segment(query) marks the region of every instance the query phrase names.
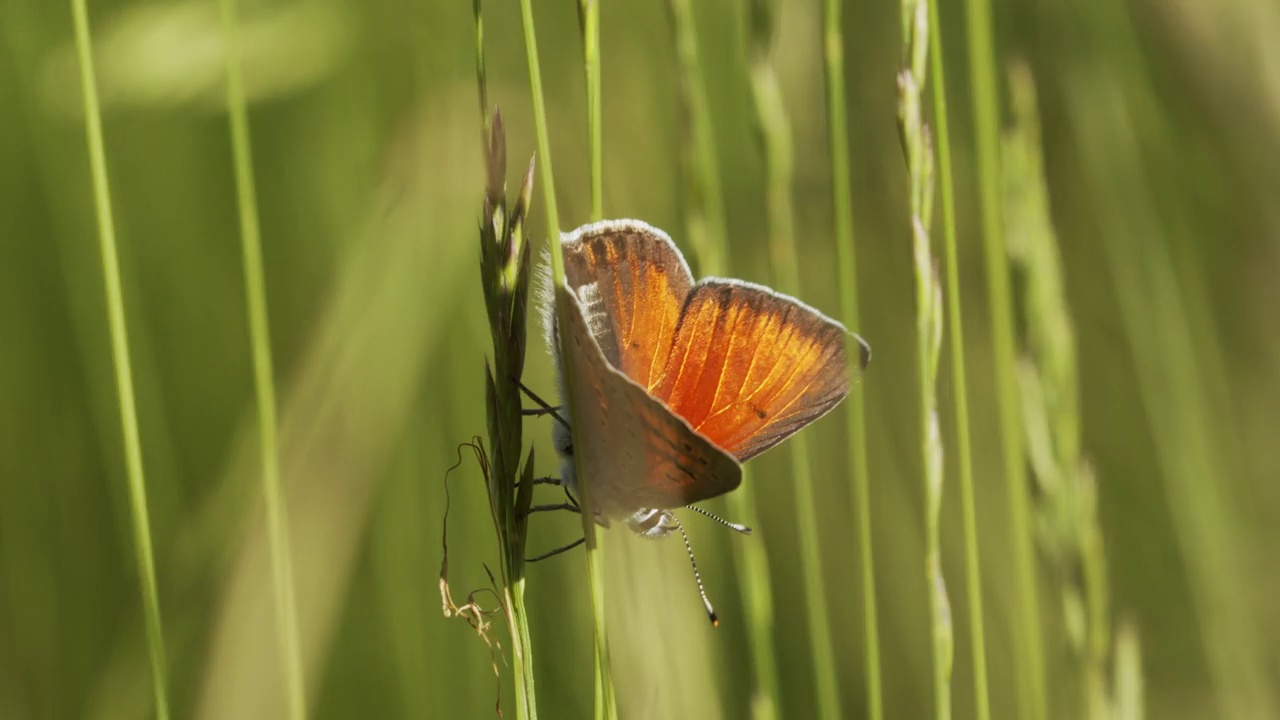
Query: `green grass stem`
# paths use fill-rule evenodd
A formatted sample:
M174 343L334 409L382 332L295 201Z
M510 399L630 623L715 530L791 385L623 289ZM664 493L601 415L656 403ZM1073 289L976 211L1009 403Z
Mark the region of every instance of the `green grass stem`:
M841 0L824 0L824 51L829 138L831 159L834 226L843 319L850 332L857 333L860 327L854 230L845 87ZM858 527L862 587L865 665L868 714L869 720L881 720L884 714L882 690L878 619L872 534L864 400L863 392L856 388L846 402L849 471L853 486L854 514ZM846 353L851 378L862 371L858 363L860 348L852 336L848 338Z
M681 94L686 120L683 126L683 163L687 188L686 225L689 239L695 251L695 263L700 275L724 276L729 274L727 233L712 118L698 53L697 31L690 0L669 0L668 6L677 54ZM746 541L731 541L739 595L743 604L752 675L750 703L753 720L772 720L778 713L778 677L773 632L773 596L770 581L766 546L760 537ZM724 498L729 517L750 527L758 526L754 485L748 478L749 469L744 468L742 487Z
M241 238L258 420L263 492L270 549L278 647L286 688L289 717L298 720L306 717L305 683L299 634L286 505L281 486L277 433L277 414L261 238L253 174L250 134L240 61L235 0L223 0L221 5L227 76L226 88Z
M1027 720L1044 720L1047 716L1043 641L1041 636L1039 599L1024 453L1021 438L1011 291L1003 236L999 121L1000 111L995 61L996 51L989 0L966 0L970 77L977 160L980 211L993 348L993 363L1000 432L999 436L1009 512L1010 543L1013 550L1015 586L1015 617L1014 634L1016 650L1018 716Z
M951 676L954 639L949 601L942 569L940 523L943 487L943 452L937 405L936 384L943 326L942 293L931 248L929 230L933 221L934 163L932 140L923 116L923 95L929 49L930 22L926 0L904 0L902 7L904 66L898 77L899 95L899 127L909 174L909 206L916 293L917 374L921 448L925 507L925 564L930 610L932 675L935 716L938 720L948 720L951 715Z
M751 90L764 151L766 170L766 199L769 227L769 244L779 288L789 294L798 295L799 273L795 238L792 193L793 163L789 122L772 58L775 37L774 12L778 9L766 0L752 0L749 9L749 66ZM809 637L817 696L817 715L822 718L837 718L842 715L821 559L816 504L807 438L803 433L790 440L793 485L796 493L795 509Z
M599 718L616 718L616 703L607 645L601 534L597 532L590 497L589 483L580 466L581 455L577 456L582 523L585 539L585 549L593 619L594 643L594 717ZM560 232L544 97L541 78L531 0L520 0L522 23L525 42L542 179L553 282L557 288L565 285L563 254L560 245ZM566 377L573 377L572 354L561 352L562 370ZM569 405L570 417L574 417L573 394L567 392L565 400ZM563 326L564 322L563 308L556 308Z
M682 101L687 110L687 118L684 130L686 176L690 181L687 195L693 199L687 217L689 240L695 251L700 275L727 273L727 226L725 221L721 179L718 171L715 133L698 50L698 38L691 0L667 0L680 72L679 78Z
M947 321L949 333L959 480L962 504L962 515L966 563L966 587L969 612L975 705L975 717L979 720L990 720L990 711L980 561L967 394L967 376L965 367L958 249L957 244L945 76L938 0L928 0L931 27L935 30L929 35L935 124L937 129L937 153L945 256Z
M603 220L602 108L601 99L601 70L599 20L599 0L579 0L580 21L582 26L587 105L588 138L590 157L591 205L591 221Z
M114 225L90 28L85 0L72 0L71 5L84 106L86 134L104 280L112 354L125 455L130 512L137 561L156 716L162 720L169 718L167 694L167 671L142 455L122 288Z

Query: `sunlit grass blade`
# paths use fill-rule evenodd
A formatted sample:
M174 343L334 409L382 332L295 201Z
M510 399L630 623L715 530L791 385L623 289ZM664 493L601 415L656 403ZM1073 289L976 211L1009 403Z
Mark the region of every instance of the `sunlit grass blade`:
M616 703L607 645L601 534L597 532L590 497L590 482L579 466L578 471L582 524L584 533L594 632L594 716L599 719L616 717ZM545 205L553 284L557 289L565 285L563 256L560 245L560 233L545 106L538 56L532 6L532 0L521 0L520 5L528 65ZM561 352L562 371L566 377L573 377L572 354ZM557 303L557 316L562 326L567 325L564 308ZM573 393L567 393L564 401L569 404L569 415L574 418ZM580 463L580 454L575 461Z
M769 245L779 289L786 293L798 294L799 272L795 240L792 192L793 167L791 130L773 61L776 33L776 5L769 0L748 0L749 20L747 46L751 91L766 164L766 201L769 225ZM822 567L817 512L807 437L802 433L791 439L789 448L796 499L795 507L805 604L819 718L836 718L841 716L840 700Z
M126 464L130 513L139 578L156 716L162 720L169 718L165 652L139 430L112 206L107 169L90 28L85 0L72 0L71 4L84 105L86 135L104 281L112 355Z
M898 77L899 126L909 177L910 226L915 282L917 365L921 460L924 483L925 564L930 622L932 676L935 718L947 720L951 717L951 679L954 637L950 606L942 569L940 525L943 485L943 452L937 406L936 383L943 325L942 291L932 253L929 231L932 221L934 182L934 161L932 139L924 119L923 96L930 35L929 11L926 0L904 0L902 7L904 66Z
M686 218L690 242L695 252L699 275L720 275L728 272L727 261L728 243L721 178L718 171L716 143L713 122L699 55L698 35L691 0L667 0L679 72L678 80L682 104L686 107L685 124L681 127L687 199Z
M852 191L847 125L842 17L843 0L824 0L824 54L831 162L834 226L843 321L851 333L859 333L860 323L858 303ZM855 389L846 402L849 470L853 488L854 512L859 534L859 562L861 569L868 716L869 720L880 720L884 714L881 681L881 664L869 487L864 398L861 389ZM851 377L862 371L857 362L861 352L855 338L849 336L846 351Z
M1010 545L1013 549L1015 586L1015 666L1019 717L1028 720L1043 720L1047 717L1043 642L1041 635L1039 601L1024 454L1021 438L1011 294L1004 246L1001 198L999 127L1000 110L995 61L996 51L989 0L966 0L969 65L978 172L978 189L993 349L993 366L1000 433L999 438L1009 513Z
M729 274L727 233L712 118L698 52L698 35L691 2L687 0L668 0L668 8L677 56L681 97L685 113L682 136L685 194L685 214L688 237L695 251L695 263L700 275L725 276ZM750 705L754 720L772 720L778 713L778 682L773 631L773 594L770 582L766 545L761 537L745 541L733 541L731 545L737 572L738 590L744 609L746 634L750 650L752 671ZM735 521L750 527L758 527L755 503L755 485L747 477L749 470L744 467L742 487L725 497L728 514Z
M243 257L246 297L254 373L254 383L258 418L262 481L270 548L278 646L286 686L289 715L295 720L306 717L306 702L286 507L281 487L277 433L277 417L266 293L256 195L254 187L250 136L240 63L235 0L223 0L221 4L227 71L226 87Z
M599 0L579 0L579 14L583 37L584 63L586 86L588 138L590 163L591 201L591 221L603 220L603 189L601 75Z
M958 470L962 504L967 594L975 702L975 715L978 720L989 720L990 714L982 585L967 393L968 386L964 355L959 262L956 232L954 190L952 180L950 139L941 28L937 0L928 0L929 19L933 32L929 33L930 63L933 80L932 94L937 135L937 154L945 255L947 324L949 333Z

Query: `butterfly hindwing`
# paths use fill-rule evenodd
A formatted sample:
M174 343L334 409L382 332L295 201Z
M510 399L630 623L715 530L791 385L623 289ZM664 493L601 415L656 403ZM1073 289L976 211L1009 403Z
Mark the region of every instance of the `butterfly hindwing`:
M848 334L843 326L797 300L751 283L709 278L694 286L683 308L668 361L650 392L687 421L693 428L742 462L767 450L838 405L847 395L850 385L845 362L845 341ZM864 344L860 344L863 367L870 356Z
M565 306L564 347L571 356L572 378L566 378L565 391L571 395L572 422L576 430L574 452L581 471L585 473L596 510L606 516L618 517L642 508L673 508L725 494L741 483L741 468L735 459L709 441L630 378L609 365L589 326L582 305L570 289L556 288L556 303Z

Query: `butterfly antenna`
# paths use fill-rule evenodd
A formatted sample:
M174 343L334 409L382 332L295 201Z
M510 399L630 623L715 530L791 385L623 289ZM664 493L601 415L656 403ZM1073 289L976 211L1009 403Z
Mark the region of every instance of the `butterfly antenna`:
M571 429L569 423L559 414L555 408L541 398L521 382L518 382L520 389L546 413L552 415L552 417L567 429Z
M713 627L718 627L719 622L715 611L705 591L696 562L689 539L685 530L678 520L671 516L676 528L680 533L685 545L692 567L697 586L710 620Z
M748 535L752 535L752 529L744 525L732 522L718 516L702 508L691 505L684 506L695 512L711 519L741 534Z

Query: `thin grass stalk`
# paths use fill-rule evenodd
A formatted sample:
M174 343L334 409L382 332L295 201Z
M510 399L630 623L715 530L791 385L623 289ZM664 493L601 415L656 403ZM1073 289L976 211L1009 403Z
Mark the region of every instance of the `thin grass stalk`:
M990 0L966 0L969 62L984 256L986 269L1001 450L1010 520L1010 542L1014 556L1015 596L1015 667L1019 669L1017 682L1018 716L1027 720L1044 720L1047 716L1043 643L1041 635L1039 602L1024 453L1021 440L1011 292L1004 246L1001 202L999 117L1000 112Z
M727 233L711 114L699 61L696 25L689 0L669 0L668 7L676 47L682 103L682 163L688 199L685 210L687 232L695 251L695 261L701 275L725 276L729 274ZM778 676L773 634L773 596L770 582L766 546L759 538L748 542L731 542L739 594L743 604L752 671L750 704L754 720L771 720L778 715ZM734 520L750 527L758 526L754 488L744 467L742 487L725 497L728 514Z
M597 533L590 495L590 480L581 468L581 457L576 455L578 486L582 510L581 515L584 534L594 633L594 717L599 718L615 718L617 711L607 645L601 534ZM540 72L531 0L520 0L522 21L527 57L538 147L541 163L553 283L556 288L565 287L565 276L554 184L544 97ZM563 346L566 339L561 336L562 371L566 377L573 377L572 356ZM557 304L557 317L562 327L567 326L566 310ZM572 393L566 393L565 402L569 404L569 417L575 417Z
M266 293L256 195L253 176L250 135L240 62L235 0L224 0L221 4L227 76L226 88L238 207L257 413L258 417L262 484L270 549L278 648L285 684L289 717L300 720L306 716L305 686L297 617L286 505L281 488L277 434L277 417Z
M942 570L939 524L943 486L943 453L937 407L936 382L942 335L942 293L930 247L929 229L932 221L934 182L932 139L923 117L923 86L925 82L930 30L928 7L926 0L904 0L902 7L902 27L905 55L904 68L898 77L899 107L899 127L908 169L913 256L916 282L918 390L922 461L925 485L926 575L929 597L935 718L947 720L952 716L950 686L954 643L949 602Z
M131 523L133 531L156 716L161 720L169 718L167 694L167 670L141 447L128 341L128 335L114 225L90 28L85 0L72 0L71 6L84 106L86 135L104 281L110 338L125 456Z
M591 221L603 220L602 171L602 120L599 18L599 0L579 0L579 14L583 37L584 63L586 86L588 137L590 160L591 202Z
M935 30L929 34L931 72L933 76L933 93L934 116L937 129L937 149L946 272L947 320L949 335L959 478L966 563L966 587L969 615L976 719L989 720L990 714L980 559L967 394L967 375L965 366L958 249L957 244L946 89L938 0L928 0L930 25Z
M842 312L845 324L851 333L858 333L860 328L850 162L847 129L842 22L842 0L824 0L824 50L829 137L832 171L833 212ZM853 486L854 514L859 528L859 545L862 580L865 668L867 692L868 718L875 720L883 719L883 705L878 621L872 536L864 397L861 391L855 390L848 399L846 406L848 434L848 463ZM862 351L851 334L847 339L846 354L849 375L854 378L861 370L858 359Z
M794 236L794 214L791 196L793 169L790 127L772 57L776 35L776 7L768 0L751 0L749 4L748 51L751 89L756 113L756 121L764 150L766 169L766 194L769 223L769 245L780 289L785 293L798 294L799 272ZM815 496L806 435L800 434L792 439L790 451L803 580L819 718L837 718L842 715L822 569Z
M685 217L701 275L715 275L727 272L727 231L721 181L718 169L714 128L699 59L697 33L691 0L668 0L668 7L680 71L679 80L682 103L685 176L688 180L687 196L692 199Z

